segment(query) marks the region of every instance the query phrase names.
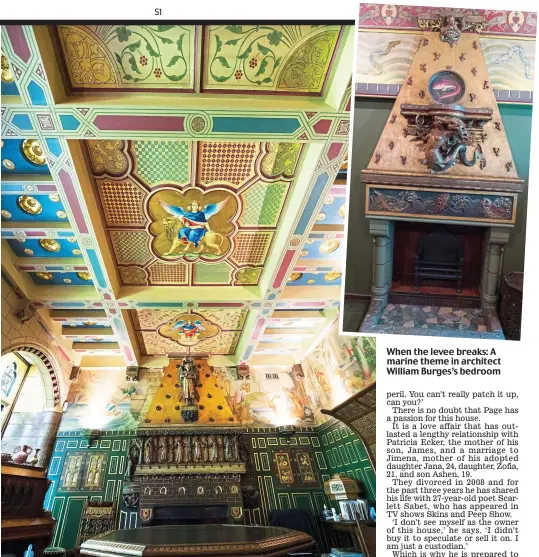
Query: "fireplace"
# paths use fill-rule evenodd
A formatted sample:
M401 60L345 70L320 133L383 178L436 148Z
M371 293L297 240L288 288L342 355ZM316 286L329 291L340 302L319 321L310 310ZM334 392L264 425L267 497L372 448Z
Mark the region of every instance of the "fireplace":
M419 45L405 80L367 168L360 173L366 188L366 216L373 241L373 274L370 305L359 332L504 339L497 313L504 250L516 221L517 198L524 184L518 176L490 81L477 32L458 33L450 46L437 19L419 39ZM443 88L459 91L458 99L439 94Z
M227 504L219 505L185 505L155 506L153 512L153 517L151 523L152 526L188 524L225 524L229 522L229 509Z
M481 263L483 255L483 245L485 230L479 227L395 221L394 227L394 241L392 275L389 301L396 303L419 303L435 305L470 305L475 308L480 306ZM431 274L427 268L417 280L416 272L422 247L423 261L427 261L427 267L431 260L436 268L441 261L441 272L435 271ZM454 274L445 275L445 260L447 256L450 264L449 270L453 271L451 263L456 263L456 270L460 275L460 282ZM441 252L440 262L437 258ZM424 250L427 243L429 249Z

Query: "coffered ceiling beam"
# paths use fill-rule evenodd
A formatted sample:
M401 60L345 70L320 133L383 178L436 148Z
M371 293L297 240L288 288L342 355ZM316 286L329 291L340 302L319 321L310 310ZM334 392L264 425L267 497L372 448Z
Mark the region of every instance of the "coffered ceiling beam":
M98 343L94 342L73 342L73 350L97 350L105 352L111 350L119 350L119 344L115 342L102 342ZM104 362L102 367L106 367L106 363Z
M51 319L61 321L67 320L80 321L87 321L108 322L109 319L104 310L90 310L86 309L78 310L74 310L56 309L49 312Z
M303 300L320 300L322 299L339 301L341 296L341 286L337 285L333 286L327 286L324 285L320 286L310 286L306 287L302 286L286 286L281 295L281 299L286 300L286 299Z
M219 286L203 287L181 286L121 286L118 301L127 302L147 302L152 304L152 308L156 308L161 307L165 308L172 302L212 302L221 303L232 302L256 301L262 298L260 288L255 286ZM164 304L161 306L156 304Z
M93 338L98 337L114 337L114 333L111 328L95 327L78 327L62 326L62 335L67 338L72 337L82 338L85 337Z

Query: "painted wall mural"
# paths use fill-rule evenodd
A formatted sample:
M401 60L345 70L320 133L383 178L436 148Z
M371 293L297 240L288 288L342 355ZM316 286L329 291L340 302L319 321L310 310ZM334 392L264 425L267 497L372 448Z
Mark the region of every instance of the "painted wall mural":
M67 410L63 415L59 431L70 431L84 429L92 429L126 431L136 429L140 412L146 401L146 395L156 391L162 372L154 372L150 370L141 375L140 380L135 383L125 381L125 375L123 371L103 369L97 370L84 369L78 381L72 384L67 398L68 406Z
M241 376L240 371L235 368L215 368L214 374L220 387L226 392L228 402L235 416L243 425L256 427L293 424L304 426L313 426L324 422L327 418L320 413L320 409L332 407L374 382L376 373L375 354L375 339L368 337L353 338L338 336L338 326L336 322L321 341L301 364L291 369L264 367L250 367L248 376Z
M258 285L276 233L281 222L300 159L302 145L294 143L187 142L169 140L144 141L90 140L85 142L91 169L121 282L125 285L182 285L189 286L240 285Z
M363 55L357 57L356 83L385 84L402 84L405 80L414 56L418 48L421 35L417 33L389 32L369 32L359 32L358 49ZM481 37L479 41L483 51L488 72L492 85L495 89L508 90L533 91L535 56L535 41L512 38Z
M251 427L270 427L280 425L315 426L326 421L327 417L319 412L323 408L331 408L375 382L376 378L376 342L374 337L343 337L338 335L338 322L335 322L302 363L291 368L252 366L248 370L236 367L208 367L205 360L196 360L201 366L201 399L200 420L206 423L231 422ZM64 431L92 428L103 430L132 430L145 423L181 423L181 418L175 408L179 403L174 397L177 379L170 370L164 378L162 369L140 370L138 383L126 382L122 372L110 370L84 370L78 382L72 385L68 398L69 405L59 429ZM222 309L205 312L207 319L222 326L238 325L245 318L243 313L229 314ZM157 317L154 311L145 311L146 323L157 323L163 316ZM178 345L169 340L177 353Z
M183 25L60 25L51 33L58 44L69 86L74 91L92 90L97 91L117 90L134 91L151 89L155 91L193 93L200 85L203 92L264 92L284 94L322 95L342 32L340 25L227 25L205 26Z

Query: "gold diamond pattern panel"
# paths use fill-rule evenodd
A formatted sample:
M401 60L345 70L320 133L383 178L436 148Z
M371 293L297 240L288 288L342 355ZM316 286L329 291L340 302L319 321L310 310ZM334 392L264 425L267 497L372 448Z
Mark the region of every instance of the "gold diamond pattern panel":
M110 235L114 251L116 256L117 262L121 265L131 264L144 265L148 263L154 256L149 249L149 234L144 230L133 230L123 231L111 230Z
M102 212L107 227L121 282L125 285L158 285L225 286L258 284L275 234L281 222L301 155L301 143L234 142L218 141L188 142L171 139L153 140L127 140L84 140ZM198 213L208 211L210 230L199 237L193 232L198 226L180 218L182 212L190 212L195 200L198 204ZM215 211L214 205L226 200L228 204ZM219 227L219 219L226 219L226 226ZM196 192L204 192L201 198ZM149 226L152 217L156 221ZM159 241L154 238L156 230Z
M128 180L123 182L107 181L98 181L98 188L105 215L106 221L109 226L120 225L124 225L143 226L147 220L143 212L143 200L145 196L145 192L132 182Z
M182 263L171 263L169 264L157 261L158 262L153 263L148 267L148 271L151 284L160 285L184 285L188 284L188 276L187 265Z
M260 151L260 144L239 142L202 142L199 147L198 163L199 169L199 182L205 185L221 184L225 183L234 187L239 187L255 175L255 161Z
M129 160L125 152L126 144L123 140L87 140L86 145L88 150L90 161L93 171L96 176L106 175L121 176L127 173L130 165Z
M270 231L258 232L249 232L245 231L239 233L235 239L235 248L230 258L234 262L239 265L262 265L266 259L274 233Z

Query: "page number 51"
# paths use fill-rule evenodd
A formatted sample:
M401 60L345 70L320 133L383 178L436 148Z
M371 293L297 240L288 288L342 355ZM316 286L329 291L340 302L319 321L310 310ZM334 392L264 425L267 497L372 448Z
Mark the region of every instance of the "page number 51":
M162 9L160 8L155 8L154 11L154 15L159 16L157 15L162 15Z

